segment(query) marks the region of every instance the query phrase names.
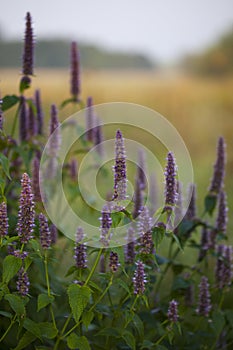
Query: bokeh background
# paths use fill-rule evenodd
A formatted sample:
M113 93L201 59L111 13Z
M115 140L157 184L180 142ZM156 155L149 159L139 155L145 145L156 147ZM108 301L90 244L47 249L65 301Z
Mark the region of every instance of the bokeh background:
M81 55L82 71L81 83L83 100L92 95L95 103L118 101L132 102L147 106L159 112L175 126L183 138L191 155L198 192L199 211L203 209L203 196L207 189L212 172L212 166L215 159L215 149L218 137L222 134L226 139L228 156L226 186L230 209L229 236L232 237L233 223L232 215L233 209L233 183L232 178L233 164L233 0L212 1L192 0L148 0L144 2L137 0L117 1L101 0L97 1L89 0L82 1L72 0L59 2L54 0L40 1L23 0L19 2L6 2L1 3L0 22L0 90L2 96L18 92L24 32L25 14L30 10L33 20L35 39L35 75L32 86L41 90L45 115L49 118L49 108L52 103L58 104L69 96L69 53L70 41L78 41ZM59 113L61 119L68 117L72 111L68 108ZM7 125L10 129L12 110L6 113Z

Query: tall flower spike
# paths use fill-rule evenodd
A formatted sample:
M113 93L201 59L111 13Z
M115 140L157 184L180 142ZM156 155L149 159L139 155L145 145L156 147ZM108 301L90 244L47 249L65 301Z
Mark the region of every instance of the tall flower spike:
M226 147L225 142L223 137L220 137L218 141L217 150L217 157L216 161L214 165L214 170L209 190L211 192L218 194L223 187L223 184L225 173L226 154L225 149Z
M146 175L146 166L145 157L145 153L141 147L138 151L138 165L137 169L138 175L137 175L140 182L141 188L143 190L144 190L146 189L147 181L145 173Z
M79 100L80 88L80 56L78 48L76 42L72 42L71 45L71 90L70 90L72 97L75 101L78 101Z
M196 216L196 188L195 184L190 184L189 188L190 202L187 211L185 215L185 219L191 221L189 220L193 220Z
M182 190L182 186L181 182L177 181L176 183L177 183L176 189L177 195L176 205L174 209L175 219L175 226L177 226L179 222L180 222L183 217L183 201ZM175 231L177 231L176 229Z
M130 226L127 233L127 240L128 242L125 247L125 259L126 263L131 264L135 263L134 262L135 256L136 255L135 248L135 241L134 243L135 235L134 227Z
M29 177L27 173L22 174L21 184L21 188L22 188L20 196L19 205L18 219L17 228L18 235L22 244L27 242L34 236L32 236L34 225L35 210L34 209L34 202L33 200L34 198L31 187L31 182Z
M112 222L111 215L111 211L108 205L107 204L103 206L102 213L100 220L101 224L100 231L101 229L100 241L106 248L109 244L109 241L111 237L111 230Z
M139 294L143 294L145 290L145 283L147 282L145 274L144 267L143 263L141 261L137 261L136 266L137 266L135 271L133 279L134 289L134 294L138 295Z
M198 306L196 310L197 313L202 316L208 317L211 309L212 308L211 303L209 289L208 277L202 276L201 281L199 285L199 295Z
M228 212L227 201L225 192L222 190L219 195L219 199L218 212L216 221L216 225L215 227L217 232L222 234L225 235L226 235L227 223L228 220L227 213Z
M4 116L3 117L2 106L2 101L0 97L0 130L3 130Z
M122 134L120 130L117 130L116 134L115 145L115 156L114 177L114 199L121 201L126 199L127 186L126 169L126 156L125 151L124 140Z
M45 250L49 249L51 245L51 233L49 228L48 221L44 214L40 213L39 218L39 224L40 240L42 248Z
M27 12L26 17L26 26L24 42L23 64L23 67L22 72L25 76L32 75L33 75L34 52L34 43L32 25L31 20L31 16L29 12Z
M114 273L117 272L119 265L120 265L118 255L116 252L111 251L110 254L109 262L109 266L110 270Z
M28 112L28 138L31 139L37 134L37 128L36 119L35 117L33 108L30 105Z
M42 135L43 133L43 125L44 117L42 109L41 101L41 97L40 90L36 90L35 93L35 103L36 109L37 127L37 131L39 135Z
M18 271L18 279L16 283L17 287L17 290L22 297L23 295L23 297L27 295L29 291L29 288L30 284L27 272L25 271L23 267Z
M103 156L104 152L103 145L102 146L103 138L103 134L102 125L100 125L98 117L96 121L98 125L94 127L94 143L96 147L96 151L98 152L99 156Z
M171 301L170 301L167 315L169 320L169 321L174 323L178 322L178 317L179 319L178 312L178 305L177 301L173 300Z
M49 155L52 157L56 157L59 149L60 148L61 140L60 130L58 129L60 125L58 118L58 114L56 106L54 104L51 106L50 123L50 130L49 149Z
M177 191L176 193L177 186L176 179L177 171L177 167L175 161L175 159L172 152L169 152L167 156L167 163L164 174L165 176L165 205L166 209L172 210L176 203L177 197Z
M152 216L153 216L156 210L157 206L157 196L158 190L157 185L157 181L155 173L152 173L150 177L150 188L149 186L150 191L149 195L150 205L150 211Z
M87 98L87 102L86 117L86 127L87 131L86 136L88 141L93 142L94 142L94 121L95 115L94 117L93 100L91 96Z
M138 230L140 238L140 252L144 254L151 254L153 250L153 242L151 230L152 228L152 220L149 213L149 209L146 207L144 207L140 215L138 222Z
M203 260L205 257L207 253L209 246L209 232L206 226L203 226L202 231L201 237L200 248L198 259L199 262Z
M134 205L133 214L132 214L134 219L138 217L138 216L141 212L143 208L143 195L141 187L140 179L137 177L136 176L135 185L135 190L133 199Z
M217 256L218 256L216 264L215 273L215 277L216 285L218 289L222 289L227 286L231 284L232 278L232 248L231 246L219 245L217 248Z
M72 158L70 162L70 176L72 181L76 182L78 178L78 169L77 160L74 158Z
M22 142L27 140L28 132L28 111L27 109L25 97L21 96L20 106L19 117L19 138L21 142Z
M50 225L51 240L51 244L56 244L58 235L57 227L53 224Z
M39 176L40 158L39 154L36 154L34 158L33 157L32 166L32 187L34 195L35 202L41 202L40 185Z
M9 226L8 221L7 210L7 206L5 202L2 202L0 205L0 237L3 237L7 235L8 233L8 228Z
M227 286L231 285L233 275L232 272L232 246L227 246L225 247L224 256L224 271L223 273L224 285Z
M78 227L76 235L76 238L74 250L74 257L76 264L77 268L81 269L85 269L87 267L86 263L87 261L86 246L82 243L80 242L82 241L84 237L84 233L82 227Z

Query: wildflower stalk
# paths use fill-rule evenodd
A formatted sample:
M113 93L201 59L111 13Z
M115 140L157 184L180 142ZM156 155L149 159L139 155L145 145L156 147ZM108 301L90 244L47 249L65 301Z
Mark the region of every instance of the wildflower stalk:
M100 259L103 252L103 248L100 248L97 256L95 261L89 274L84 284L84 286L86 286L93 275L98 264Z
M0 339L0 343L4 340L7 335L8 334L15 323L16 322L17 314L15 314L15 315L11 321L10 325L8 327L5 332Z
M52 296L51 293L49 277L48 268L48 250L45 250L44 258L45 274L46 279L47 291L48 297L50 297ZM52 319L53 324L55 329L57 329L55 319L54 313L52 307L51 303L49 307L50 311L50 312Z

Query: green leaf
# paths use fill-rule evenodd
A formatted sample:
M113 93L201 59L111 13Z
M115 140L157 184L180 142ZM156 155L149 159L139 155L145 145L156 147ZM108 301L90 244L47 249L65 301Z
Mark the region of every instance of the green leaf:
M136 329L140 340L142 341L144 337L144 326L142 321L138 315L136 313L133 318L133 323L135 327L135 329Z
M69 303L75 320L78 324L78 322L83 312L89 301L91 295L91 291L89 287L85 286L81 286L77 284L73 284L69 286L67 291L69 299Z
M205 203L204 201L205 207L205 211L209 213L210 216L212 216L212 215L217 203L217 195L212 193L209 193L205 198Z
M74 265L70 267L67 272L65 276L66 277L70 276L71 275L77 271L77 267Z
M119 328L115 328L109 327L110 328L105 328L101 330L97 333L97 335L104 336L109 336L116 337L116 338L120 336L121 334L119 330L117 329Z
M227 310L226 309L225 314L227 319L230 324L230 325L233 330L233 310L229 310L231 309Z
M68 337L67 340L67 344L70 349L76 349L78 348L80 350L91 350L91 348L86 337L85 336L81 336L81 337L76 335L75 333L71 333Z
M2 111L5 111L9 109L19 102L19 100L20 100L18 96L14 95L7 95L3 97L2 102Z
M222 331L225 324L225 319L222 311L215 310L212 315L212 325L216 334L216 335L220 335L221 331Z
M121 279L120 278L117 282L118 285L122 288L129 294L131 294L131 292L127 283L126 283Z
M149 349L153 348L154 347L154 343L152 343L152 342L148 340L144 340L140 348L140 350ZM157 345L156 348L156 350L159 349L159 345ZM165 347L164 349L166 349Z
M19 350L24 349L33 342L36 338L37 337L33 334L27 331L26 331L22 337L19 341L18 345L13 349L15 350Z
M172 236L175 241L177 244L180 250L183 251L183 249L181 245L180 241L176 234L172 233Z
M30 88L31 84L31 79L28 77L25 77L29 79L21 79L19 89L19 90L22 95L25 90Z
M123 219L124 217L124 213L123 213L119 211L120 212L112 212L111 215L112 223L112 227L114 228L118 227L118 226Z
M82 317L82 321L86 328L88 329L89 326L94 317L94 313L91 311L87 311L83 313Z
M126 343L131 349L135 350L136 348L135 338L134 338L133 334L128 331L124 331L124 334L123 332L122 337Z
M182 277L181 276L177 276L174 281L172 286L172 290L174 291L184 289L184 290L188 288L190 286L190 282Z
M7 284L8 284L12 277L13 278L19 270L22 265L22 260L19 258L12 255L9 255L4 259L3 264L3 282Z
M46 338L51 339L55 338L58 332L56 328L54 328L53 324L48 322L43 322L38 324L39 328L40 328L41 336Z
M9 303L11 307L15 312L18 316L22 318L26 314L25 307L23 301L19 296L12 294L9 294L5 295L5 301L6 299Z
M11 180L11 177L9 171L9 167L10 167L9 163L9 159L2 153L0 153L0 163L2 167L3 171L8 178L9 179Z
M32 333L33 335L41 340L42 340L41 337L41 333L39 325L35 322L28 318L27 317L24 321L23 326L26 330Z
M13 315L11 313L3 311L0 311L0 315L1 315L7 318L12 318Z
M53 296L49 296L46 294L40 294L38 297L37 308L37 312L38 312L43 308L50 304L54 301L54 297Z
M166 231L165 227L159 227L155 226L157 227L153 227L152 232L153 239L156 249L157 249L159 245L162 241L165 235L165 229Z

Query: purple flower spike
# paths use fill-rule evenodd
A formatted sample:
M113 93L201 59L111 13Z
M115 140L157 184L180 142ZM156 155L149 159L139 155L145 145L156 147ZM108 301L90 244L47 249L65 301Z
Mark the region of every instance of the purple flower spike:
M111 237L111 228L112 224L111 213L110 208L107 206L109 205L104 205L102 211L102 215L100 219L101 223L101 228L100 226L101 232L100 241L106 248L109 244L109 241Z
M207 253L209 246L209 232L206 226L203 226L202 231L201 237L200 248L198 260L199 262L203 260L205 257Z
M48 221L44 214L41 213L39 216L39 223L40 239L41 245L44 250L46 250L50 248L51 244L51 233L49 228Z
M40 158L39 154L36 154L32 162L32 187L34 195L35 202L41 202L40 185L39 176Z
M115 156L114 177L114 198L112 198L120 201L121 200L125 200L126 198L127 185L126 170L126 156L125 151L124 140L122 134L120 130L117 130L116 134L115 147Z
M226 286L230 286L231 284L233 275L232 274L232 247L230 246L226 246L224 254L224 274L223 272L224 284Z
M174 323L178 322L178 317L179 319L178 312L178 305L177 301L173 300L171 301L170 301L167 315L169 320L169 321Z
M117 253L111 251L110 253L109 264L110 269L113 273L117 272L119 265L120 265L118 255Z
M202 316L208 317L211 309L212 308L210 298L209 287L208 278L204 276L202 276L201 281L199 285L199 297L198 306L196 310L197 314L201 315Z
M28 113L28 138L31 139L37 134L37 127L36 120L33 109L30 105Z
M22 72L25 76L29 75L33 75L34 52L34 43L32 25L31 20L31 16L29 12L26 15L26 26L24 42L24 46L23 63L23 68Z
M138 295L139 294L143 294L145 290L145 283L147 282L145 274L144 267L143 263L140 261L139 260L136 264L137 267L135 271L133 279L134 289L134 294Z
M138 165L137 169L138 173L138 177L142 191L146 189L147 181L145 173L146 175L146 168L145 155L144 151L140 148L138 152Z
M224 191L221 191L219 195L218 216L217 214L216 224L216 228L215 226L217 232L220 233L224 235L226 235L227 223L228 219L227 215L228 209L227 204L226 195Z
M227 286L231 284L232 278L232 248L231 246L219 245L217 248L217 254L218 258L217 259L215 271L215 275L216 285L218 289L222 289Z
M7 206L5 202L2 202L0 205L0 237L4 237L4 236L8 235L8 228L9 226L8 221L7 210Z
M72 42L71 45L71 89L70 91L72 96L75 101L78 101L80 92L80 57L78 48L76 42Z
M4 130L3 129L4 118L1 106L2 102L0 98L0 130Z
M169 152L167 156L167 167L166 165L164 176L165 174L165 203L166 209L173 210L171 209L175 206L177 199L177 191L176 193L177 185L176 177L177 173L177 167L175 161L175 159L172 152Z
M223 137L220 137L218 141L217 150L217 157L216 161L214 165L214 171L213 175L209 189L209 191L214 193L217 194L219 193L223 186L223 184L225 173L226 154L225 149L226 147L225 142Z
M42 135L43 133L43 123L44 117L42 109L41 101L41 97L40 90L36 90L35 93L35 102L36 110L37 126L38 130L37 131L39 135Z
M126 246L125 247L125 259L126 263L131 264L135 263L134 262L135 256L136 255L135 248L135 244L134 240L135 236L135 232L133 228L134 227L129 227L128 231L127 240L128 242Z
M18 236L20 237L20 241L23 245L23 243L27 243L33 236L32 236L34 225L35 210L34 209L34 202L33 200L34 198L31 187L31 182L29 177L27 173L22 174L21 184L21 188L22 188L20 196L19 205L18 219L17 228Z
M196 186L194 184L190 184L189 190L190 196L190 202L187 211L185 215L185 219L188 220L193 220L196 216Z
M134 219L138 217L139 216L143 208L143 195L141 187L140 179L137 177L136 176L135 188L134 199L133 197L134 204L133 217Z
M86 136L88 141L93 142L94 142L94 118L95 120L93 105L93 101L92 97L88 97L87 100L86 120L86 127L87 131Z
M27 295L29 291L29 288L30 284L27 272L25 271L23 267L19 270L18 275L18 279L16 283L17 285L17 290L22 297L23 295L23 297Z
M50 123L50 130L49 149L49 155L52 157L56 157L61 144L61 137L59 128L60 124L58 118L58 114L56 106L54 104L51 106ZM56 129L56 133L55 131Z
M26 101L24 97L22 95L20 103L19 120L19 138L21 142L25 141L27 140L28 132L28 112L26 104Z
M50 225L51 240L51 244L56 244L58 235L57 227L53 224Z
M98 127L97 125L94 129L94 143L96 147L96 151L98 152L99 156L103 156L104 152L103 145L102 146L103 138L103 134L102 125L99 124L99 121L97 117L97 121Z
M140 215L138 223L138 229L140 237L140 243L141 253L146 254L151 254L153 250L153 242L151 230L152 226L152 220L149 213L149 209L146 207L144 207Z
M76 235L76 238L74 252L74 257L76 264L77 268L82 269L84 269L88 266L86 265L87 259L86 248L85 244L81 243L84 237L84 233L82 227L78 227Z
M70 176L72 181L76 182L78 178L78 169L77 160L73 158L74 159L71 159L69 168L70 170Z

